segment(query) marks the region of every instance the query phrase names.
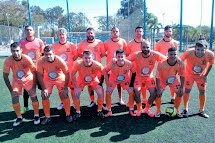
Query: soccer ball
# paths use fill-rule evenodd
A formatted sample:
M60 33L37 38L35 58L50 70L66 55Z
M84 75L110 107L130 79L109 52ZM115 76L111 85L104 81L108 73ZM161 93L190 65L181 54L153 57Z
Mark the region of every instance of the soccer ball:
M174 107L166 107L165 112L166 115L170 117L175 117L177 113L176 108Z

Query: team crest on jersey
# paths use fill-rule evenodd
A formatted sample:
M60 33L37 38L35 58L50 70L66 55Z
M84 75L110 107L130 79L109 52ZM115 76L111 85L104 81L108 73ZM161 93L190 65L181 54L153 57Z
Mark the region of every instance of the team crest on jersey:
M202 72L202 67L198 65L195 65L193 68L194 73L197 74L201 74Z
M150 70L150 68L148 66L146 66L142 68L141 73L144 77L146 75L149 74Z
M121 82L125 80L125 75L118 75L117 77L117 81Z
M65 61L68 61L68 57L66 53L62 53L61 55L60 53L60 57Z
M50 71L48 74L48 75L51 80L55 80L57 77L57 73L54 71Z
M16 73L16 75L18 80L22 80L25 75L25 71L23 70L18 70Z
M84 77L84 81L86 82L90 82L94 79L90 76L88 75Z
M166 81L166 84L173 84L176 78L175 76L169 76Z
M30 51L26 54L33 60L37 59L36 58L36 53L32 51Z

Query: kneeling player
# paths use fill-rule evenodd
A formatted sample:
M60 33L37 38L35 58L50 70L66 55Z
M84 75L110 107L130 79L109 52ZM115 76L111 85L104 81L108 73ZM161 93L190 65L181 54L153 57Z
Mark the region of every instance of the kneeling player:
M76 113L73 117L74 121L75 120L81 116L80 105L80 95L85 86L87 86L91 88L93 90L95 90L98 96L97 100L98 104L98 115L99 117L104 118L104 115L102 111L102 107L104 100L104 92L103 87L99 85L99 83L98 74L102 72L103 68L102 64L94 60L93 59L93 53L89 50L84 50L82 60L75 62L73 66L71 74L73 83L75 88L74 91L75 95L74 99L74 103L76 111ZM77 82L76 79L76 73L78 73Z
M44 49L44 57L42 57L38 60L37 65L37 71L38 79L42 88L42 101L43 109L45 114L45 118L41 123L43 126L51 121L50 116L50 103L49 98L52 92L53 86L57 86L58 92L61 97L64 107L66 114L66 121L68 122L72 122L72 116L70 116L70 100L68 95L68 91L69 73L68 68L65 62L59 57L54 54L54 49L50 46L46 46Z
M108 64L104 69L103 72L105 79L107 87L106 92L106 103L108 111L108 113L104 116L109 117L112 113L111 108L111 104L112 98L111 100L111 95L114 89L118 84L124 89L128 91L129 95L129 101L128 105L130 108L130 112L129 112L131 116L136 116L136 114L134 114L133 101L134 100L133 87L130 87L128 86L133 84L131 83L130 85L131 79L129 75L129 71L133 72L132 73L136 72L134 70L133 64L125 58L125 54L124 50L120 49L116 51L116 61L113 61ZM110 71L110 75L108 78L108 74ZM132 75L134 75L133 73Z
M183 92L184 82L184 65L182 61L180 60L179 59L177 55L177 49L175 48L170 48L168 51L168 59L163 61L158 64L156 77L157 95L155 102L156 100L156 105L157 109L156 112L155 117L160 117L161 113L161 108L160 110L161 104L161 97L164 90L166 86L168 86L172 89L174 89L174 93L176 93L176 97L175 100L174 105L177 111L177 115L178 117L182 117L181 113L180 115L179 107L180 105ZM177 73L180 77L180 83L178 80L176 76L177 76Z
M35 121L34 119L34 124L38 124L40 123L39 112L39 105L38 100L36 94L36 69L34 64L32 60L27 56L23 54L22 55L22 50L19 44L20 43L15 42L10 45L12 55L7 58L4 63L3 75L4 79L5 82L11 94L13 107L15 111L17 118L15 122L14 121L13 126L19 126L22 122L22 117L20 109L19 96L20 94L21 96L22 88L24 88L28 93L32 101L32 105L34 110L34 115ZM12 86L8 77L10 72L10 68L11 69L13 74L13 77Z

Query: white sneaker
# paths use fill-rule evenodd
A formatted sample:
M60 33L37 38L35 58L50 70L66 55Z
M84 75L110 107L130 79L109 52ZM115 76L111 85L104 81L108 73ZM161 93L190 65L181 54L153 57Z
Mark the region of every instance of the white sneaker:
M62 110L64 107L63 103L60 103L57 108L57 110Z
M23 119L21 118L17 118L13 124L14 127L18 126L22 123Z
M97 104L93 101L91 101L90 105L87 106L90 108L91 108Z
M119 100L119 104L122 105L126 105L123 100Z
M35 116L34 119L34 124L36 125L40 124L40 117L39 116Z

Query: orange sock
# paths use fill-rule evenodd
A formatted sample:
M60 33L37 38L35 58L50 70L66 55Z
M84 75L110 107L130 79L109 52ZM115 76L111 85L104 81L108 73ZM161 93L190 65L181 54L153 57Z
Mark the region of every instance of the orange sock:
M189 96L189 94L185 93L183 94L184 108L184 109L188 110Z
M177 111L179 111L179 109L182 97L176 96L175 99L174 105Z
M141 111L142 109L142 103L136 103L137 107L137 111Z
M128 107L130 108L134 108L134 93L132 92L130 93L129 94Z
M13 107L16 114L17 118L22 118L20 107L20 103L15 103L17 104L13 104Z
M171 99L175 99L175 94L174 89L170 88L171 98Z
M161 100L162 102L161 97L156 97L155 101L156 105L157 110L156 108L157 111L161 111Z
M200 110L204 110L206 100L206 96L204 95L199 95L199 100L200 106Z
M112 101L111 94L108 92L106 92L106 105L108 110L111 111L111 107Z
M80 99L74 99L74 103L76 111L76 112L80 112Z
M102 111L102 107L104 102L104 98L103 97L101 98L97 98L98 107L98 111Z
M46 117L50 118L50 103L49 99L45 99L47 100L42 100L42 102L44 113Z
M39 115L39 102L38 101L36 102L32 102L33 110L34 108L34 113L35 115Z
M66 114L66 116L69 116L70 114L70 99L68 98L64 99L63 98L63 103Z
M90 96L90 100L94 102L94 94L93 94L91 95Z
M142 99L146 99L147 94L146 89L146 87L144 86L141 87Z
M146 108L147 109L151 108L151 103L150 105L147 101L145 109Z

